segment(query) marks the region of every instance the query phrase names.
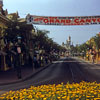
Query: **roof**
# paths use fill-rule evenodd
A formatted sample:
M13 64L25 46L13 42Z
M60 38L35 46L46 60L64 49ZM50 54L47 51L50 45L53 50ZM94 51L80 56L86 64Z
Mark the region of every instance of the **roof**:
M10 20L5 16L1 14L0 13L0 18L4 20L9 22Z
M24 18L18 18L18 22L26 22L26 19Z

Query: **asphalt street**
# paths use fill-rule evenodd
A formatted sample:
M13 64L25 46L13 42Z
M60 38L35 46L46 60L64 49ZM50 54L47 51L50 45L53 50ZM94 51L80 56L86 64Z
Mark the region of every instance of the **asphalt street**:
M54 61L50 66L39 72L28 79L22 82L17 83L13 84L3 85L0 86L0 94L1 94L10 90L16 90L30 87L32 85L36 86L46 84L58 84L62 82L65 83L70 82L68 83L79 82L84 81L91 82L95 81L100 82L100 65L92 64L85 62L77 58L63 58L58 61Z

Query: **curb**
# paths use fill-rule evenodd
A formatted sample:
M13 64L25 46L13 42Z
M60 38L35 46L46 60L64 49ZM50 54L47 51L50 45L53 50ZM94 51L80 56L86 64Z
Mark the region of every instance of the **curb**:
M48 64L45 66L36 70L36 71L22 79L17 80L15 81L3 83L0 83L0 86L12 84L18 83L23 81L27 80L41 71L49 67L52 63Z
M92 62L84 60L85 59L79 58L78 57L79 60L85 62L89 64L92 64Z
M87 61L81 58L76 58L80 60L80 61L87 62L85 63L96 65L100 65L99 63L92 63L91 61Z

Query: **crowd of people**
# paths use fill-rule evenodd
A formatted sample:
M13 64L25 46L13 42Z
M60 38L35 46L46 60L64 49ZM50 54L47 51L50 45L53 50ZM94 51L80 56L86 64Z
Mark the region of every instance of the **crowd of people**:
M40 53L40 54L35 52L34 50L33 55L31 55L29 51L26 50L26 45L23 43L22 43L20 39L16 42L15 41L12 45L9 41L7 44L4 49L5 55L5 62L8 68L9 66L9 69L15 69L17 74L18 79L21 79L22 78L21 73L21 69L22 65L23 67L25 66L30 67L30 66L35 68L36 69L40 67L42 67L49 63L53 62L52 61L57 59L57 57L54 57L54 55L46 53Z
M96 55L96 51L93 49L89 49L89 50L86 55L86 57L88 61L92 61L92 63L95 63Z

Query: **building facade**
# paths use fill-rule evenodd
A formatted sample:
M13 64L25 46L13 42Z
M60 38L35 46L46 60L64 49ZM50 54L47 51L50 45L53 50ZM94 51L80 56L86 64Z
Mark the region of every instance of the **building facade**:
M6 16L8 14L7 10L3 10L3 2L4 1L0 0L0 70L5 70L6 69L5 56L4 50L5 46L4 39L5 29L7 28L10 21Z
M63 42L62 45L65 49L66 48L65 56L66 55L67 56L71 55L71 47L72 45L71 38L70 35L66 41L66 43Z

